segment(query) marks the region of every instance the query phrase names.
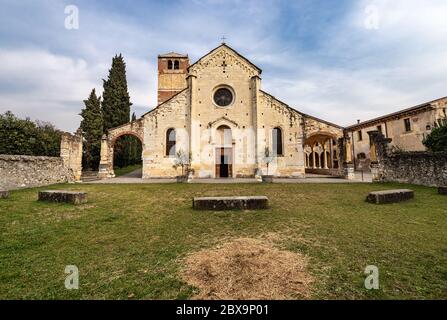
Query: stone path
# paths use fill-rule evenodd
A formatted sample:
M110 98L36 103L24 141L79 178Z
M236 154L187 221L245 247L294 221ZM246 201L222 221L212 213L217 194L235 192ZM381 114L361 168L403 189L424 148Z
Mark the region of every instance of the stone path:
M372 183L372 178L370 173L365 173L363 181L362 181L360 172L356 172L356 180L347 180L330 176L308 174L305 179L291 179L275 178L273 183L326 183L330 184L339 183ZM109 179L88 182L94 184L133 184L131 183L140 184L167 183L176 183L176 179L141 179L141 169L137 170L122 176ZM253 178L214 179L195 179L189 183L204 184L210 183L215 184L238 183L262 183Z

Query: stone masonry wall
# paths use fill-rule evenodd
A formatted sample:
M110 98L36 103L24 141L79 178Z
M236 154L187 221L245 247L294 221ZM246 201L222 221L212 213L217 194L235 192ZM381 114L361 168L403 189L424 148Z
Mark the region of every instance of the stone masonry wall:
M410 152L393 152L389 145L392 139L385 138L383 134L378 131L370 131L368 133L372 142L370 154L373 156L371 160L371 169L373 176L373 181L380 182L395 182L406 183L429 186L443 186L447 185L447 152L441 152L435 153L422 151Z
M447 185L447 153L413 152L401 152L384 155L379 161L379 175L378 180L385 182L396 182L407 183L430 186L442 186Z
M22 155L0 155L0 187L8 190L15 189L48 185L57 183L70 182L74 181L73 171L66 167L61 157L26 156Z

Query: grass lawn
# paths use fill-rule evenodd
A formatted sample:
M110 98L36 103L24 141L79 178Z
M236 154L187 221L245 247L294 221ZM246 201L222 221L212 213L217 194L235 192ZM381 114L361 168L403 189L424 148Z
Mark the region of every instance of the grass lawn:
M179 299L192 297L195 289L182 281L178 275L182 258L188 253L215 246L235 238L244 237L256 238L269 233L278 233L282 239L276 246L306 255L309 261L308 268L314 279L311 299L447 299L447 197L438 195L434 188L410 186L417 194L415 199L405 203L379 206L368 204L364 200L369 191L409 186L394 184L212 184L80 185L57 185L50 188L84 190L89 193L89 203L78 206L36 202L38 189L13 191L9 199L0 200L0 299L7 299L128 299ZM212 195L267 195L270 200L271 209L255 212L196 212L191 209L191 197ZM368 291L364 288L364 270L367 265L377 265L380 272L380 290ZM76 265L80 272L80 290L65 290L65 265Z
M142 166L141 164L135 164L137 165L132 165L121 168L114 168L114 172L116 177L124 175L132 172L143 167Z

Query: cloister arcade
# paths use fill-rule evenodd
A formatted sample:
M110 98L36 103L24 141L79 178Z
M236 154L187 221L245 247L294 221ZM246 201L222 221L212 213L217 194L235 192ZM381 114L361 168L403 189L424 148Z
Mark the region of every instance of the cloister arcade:
M340 165L339 158L340 160L337 142L337 138L331 134L319 133L309 136L305 141L304 148L306 173L327 174L338 174Z

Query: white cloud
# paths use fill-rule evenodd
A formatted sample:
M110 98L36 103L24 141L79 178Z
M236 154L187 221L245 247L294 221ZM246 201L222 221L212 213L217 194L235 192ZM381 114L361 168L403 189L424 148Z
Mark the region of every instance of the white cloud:
M10 110L20 116L49 121L61 128L74 131L79 124L78 114L83 106L82 100L86 98L93 87L97 87L99 82L98 74L102 71L100 66L89 65L85 60L52 54L42 50L9 50L1 49L0 54L0 87L2 91L0 97L0 111Z
M345 18L332 25L322 40L322 44L318 51L309 54L286 52L271 57L269 64L279 67L286 64L290 70L283 73L280 77L264 78L264 87L285 101L303 111L343 125L353 124L357 118L365 120L447 95L447 43L445 39L447 35L447 20L445 16L447 5L446 1L386 0L364 1L354 7ZM376 6L379 14L379 27L376 31L364 28L365 8L370 5Z
M19 30L21 24L12 24L14 33L21 35L32 33L32 42L20 45L0 46L0 112L10 109L19 115L51 121L64 130L75 130L80 120L77 115L83 106L82 102L94 86L101 94L102 78L106 78L113 54L122 52L126 61L129 92L138 116L156 105L157 54L172 51L188 53L193 61L218 45L220 36L225 35L229 44L263 69L263 88L290 105L303 111L343 125L354 123L358 118L363 120L446 95L447 81L446 73L447 67L447 20L444 16L447 11L447 2L439 0L365 0L355 3L341 16L327 24L306 17L311 23L298 23L282 28L283 19L295 19L290 12L288 18L278 2L266 2L233 0L230 5L222 0L179 2L175 8L181 15L164 12L145 12L149 19L142 21L136 17L140 12L135 8L135 17L118 11L105 12L102 7L89 8L90 3L80 1L80 30L71 32L63 30L63 5L38 8L40 23L31 31L32 24L28 23L25 30ZM371 5L376 6L379 14L379 25L377 31L364 28L365 8ZM313 35L311 50L293 36L311 34L315 29L319 35ZM50 26L42 24L47 13ZM306 3L305 16L310 7ZM290 10L297 10L294 3Z

